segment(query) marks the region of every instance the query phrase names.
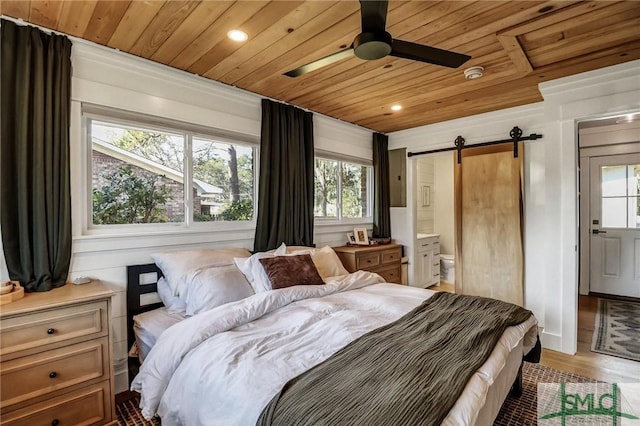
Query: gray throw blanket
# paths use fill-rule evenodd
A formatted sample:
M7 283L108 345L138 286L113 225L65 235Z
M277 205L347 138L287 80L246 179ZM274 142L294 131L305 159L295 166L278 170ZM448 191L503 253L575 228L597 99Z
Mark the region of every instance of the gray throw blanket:
M497 300L439 292L397 321L369 332L352 342L320 364L288 382L263 410L257 425L289 426L294 425L386 425L440 425L473 374L488 358L497 342L507 327L521 323L529 318L533 313L518 306Z

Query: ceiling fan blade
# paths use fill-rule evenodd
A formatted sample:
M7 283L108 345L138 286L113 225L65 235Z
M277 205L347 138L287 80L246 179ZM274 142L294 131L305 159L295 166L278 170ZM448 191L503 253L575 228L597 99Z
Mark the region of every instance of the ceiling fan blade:
M309 63L287 72L283 74L290 77L296 77L318 69L338 61L349 58L354 56L354 51L352 47L346 49Z
M361 8L361 22L362 32L385 32L388 4L388 0L360 0Z
M469 60L471 56L428 46L400 40L393 39L392 44L392 50L390 54L392 56L414 60L438 65L453 68L457 68Z

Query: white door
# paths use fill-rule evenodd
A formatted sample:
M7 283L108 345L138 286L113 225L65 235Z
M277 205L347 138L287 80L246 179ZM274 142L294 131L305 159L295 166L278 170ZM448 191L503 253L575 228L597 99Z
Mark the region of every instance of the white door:
M640 153L636 154L595 157L590 158L590 196L591 204L590 221L591 225L590 242L590 291L592 292L633 297L640 297Z

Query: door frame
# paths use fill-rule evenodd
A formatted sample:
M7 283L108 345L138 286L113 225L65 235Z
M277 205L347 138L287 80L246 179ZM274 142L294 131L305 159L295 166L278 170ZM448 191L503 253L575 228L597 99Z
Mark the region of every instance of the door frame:
M579 225L580 229L579 234L579 295L589 295L590 273L590 231L591 227L590 220L590 158L596 157L625 154L640 153L640 142L628 143L621 143L591 147L580 147L580 140L578 140L579 154L579 173L580 177L579 184Z

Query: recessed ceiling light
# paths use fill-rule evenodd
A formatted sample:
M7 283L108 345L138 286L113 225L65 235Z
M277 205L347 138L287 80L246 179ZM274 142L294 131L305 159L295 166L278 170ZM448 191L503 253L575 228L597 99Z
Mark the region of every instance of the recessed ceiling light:
M248 38L248 34L240 30L235 29L230 31L227 34L228 38L234 41L242 42L247 40Z
M398 104L395 104L391 106L391 110L394 111L400 111L402 108L402 106Z

